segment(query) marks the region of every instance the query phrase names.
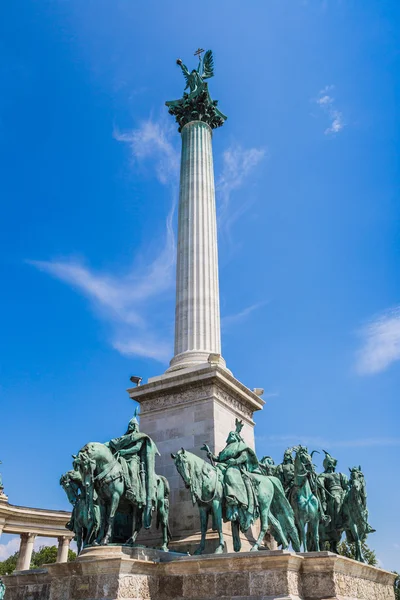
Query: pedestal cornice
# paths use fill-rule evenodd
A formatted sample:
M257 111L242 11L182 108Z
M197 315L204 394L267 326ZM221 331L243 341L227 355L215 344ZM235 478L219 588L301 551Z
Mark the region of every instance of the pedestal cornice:
M263 409L265 401L240 382L228 371L218 366L206 363L191 369L184 369L151 379L147 384L127 390L131 398L142 405L142 414L149 412L156 412L164 409L169 406L174 407L181 405L186 405L204 400L209 394L209 388L214 388L213 392L217 400L242 413L248 419L252 421L253 412Z

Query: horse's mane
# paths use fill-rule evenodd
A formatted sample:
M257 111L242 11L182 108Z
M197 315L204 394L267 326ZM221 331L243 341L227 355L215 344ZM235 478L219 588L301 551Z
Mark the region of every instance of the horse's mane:
M192 466L191 473L191 490L193 494L199 498L201 498L202 482L206 474L210 471L218 474L216 467L207 462L202 458L188 451L184 451L189 460Z

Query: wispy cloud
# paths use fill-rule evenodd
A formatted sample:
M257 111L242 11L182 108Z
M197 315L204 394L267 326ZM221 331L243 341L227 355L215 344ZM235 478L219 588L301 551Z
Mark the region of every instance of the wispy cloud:
M162 184L176 184L179 167L179 153L176 147L172 142L175 131L174 127L162 117L158 122L150 119L141 123L139 128L126 132L121 132L115 127L113 135L116 140L129 144L133 161L141 161L145 159L150 158L155 161L157 177Z
M363 340L362 346L358 353L356 367L359 374L364 375L372 375L384 371L395 362L400 360L400 305L380 315L371 321L361 330L360 334Z
M228 230L236 219L243 214L252 205L252 200L244 200L241 197L241 202L239 206L232 206L232 192L240 188L251 173L267 155L265 148L251 148L245 149L239 144L232 144L223 154L223 161L221 173L217 180L216 186L217 196L219 203L219 224Z
M166 221L166 232L162 250L152 257L146 249L145 258L136 255L131 266L124 271L112 273L93 268L84 260L73 258L46 260L28 260L29 264L69 285L87 298L97 315L111 326L111 345L122 354L146 357L165 362L172 356L172 332L162 332L166 325L156 316L163 314L165 299L173 289L176 252L172 222L177 195L179 168L179 151L172 140L177 139L175 127L163 117L159 120L149 119L142 122L138 128L123 132L115 128L113 133L114 139L129 145L133 168L148 161L155 170L160 183L170 188L173 199L171 209ZM221 195L222 212L229 207L232 192L241 186L249 174L259 163L265 155L265 150L255 148L245 149L238 145L229 148L223 155L223 169L217 185ZM234 315L225 317L225 325L242 321L263 304L255 304ZM237 218L243 207L229 212L230 223Z
M345 125L342 112L337 109L335 98L331 95L335 87L334 85L329 85L322 89L321 89L315 101L320 107L323 112L330 118L330 126L324 130L325 135L336 134L340 132L344 127Z
M316 436L299 435L294 433L280 436L256 436L257 441L261 442L265 442L272 446L291 446L300 444L305 446L329 449L330 448L387 447L396 447L400 446L400 437L378 437L356 438L345 440L331 440L327 438Z
M71 286L88 298L98 315L112 325L111 342L114 348L123 354L144 356L164 362L171 356L172 349L168 340L160 337L161 327L156 329L155 315L157 303L163 302L166 293L173 288L175 257L175 241L172 224L175 204L178 168L178 154L170 139L171 130L161 122L149 120L142 123L140 127L127 133L114 132L115 138L130 145L132 160L138 162L149 159L155 162L157 174L161 183L170 187L173 198L172 206L166 221L166 229L165 240L161 251L154 257L134 261L132 266L124 273L110 273L98 271L88 266L82 261L74 259L43 261L33 260L27 261L39 270L47 273Z
M233 325L242 322L248 318L250 314L264 306L267 302L260 302L251 305L245 308L239 312L231 315L224 316L221 320L221 326L224 328L228 328Z

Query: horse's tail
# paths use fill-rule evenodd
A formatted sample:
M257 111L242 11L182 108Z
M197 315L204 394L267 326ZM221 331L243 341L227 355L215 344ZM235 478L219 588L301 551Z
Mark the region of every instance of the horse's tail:
M271 476L269 478L274 487L274 493L271 504L271 511L274 516L279 522L283 531L292 543L293 548L296 552L300 552L300 542L298 532L295 524L295 520L293 510L285 495L283 487L279 479L275 477Z

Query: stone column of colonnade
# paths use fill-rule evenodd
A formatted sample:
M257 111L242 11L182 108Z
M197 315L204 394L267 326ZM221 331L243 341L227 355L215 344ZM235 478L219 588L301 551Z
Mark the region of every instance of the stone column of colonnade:
M210 354L221 355L221 345L218 266L215 194L212 148L212 129L207 123L200 121L191 121L182 128L182 145L178 218L178 238L176 284L175 345L174 356L171 361L169 371L206 363ZM214 357L224 367L226 362L220 357Z
M19 556L17 561L16 570L20 571L23 570L28 570L30 567L34 543L36 535L32 533L22 533L20 536L21 539L19 552Z
M65 536L62 536L58 537L58 544L57 563L64 563L68 561L68 552L70 544L71 539Z

